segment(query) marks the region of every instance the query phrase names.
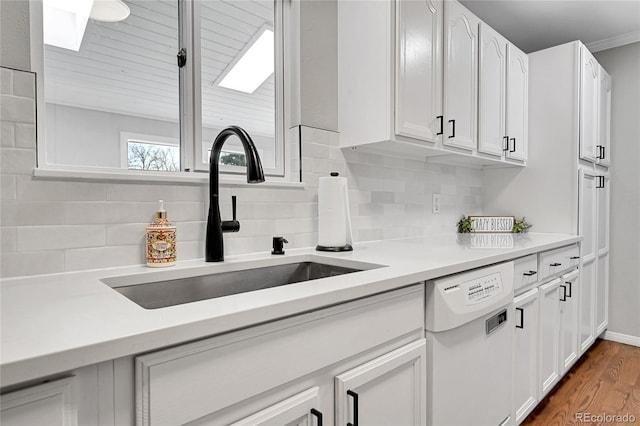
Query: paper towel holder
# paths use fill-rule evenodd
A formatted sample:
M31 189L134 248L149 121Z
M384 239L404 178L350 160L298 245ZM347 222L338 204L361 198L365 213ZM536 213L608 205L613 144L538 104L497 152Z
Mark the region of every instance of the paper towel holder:
M349 233L348 242L343 245L337 246L330 246L320 245L320 244L315 247L316 251L333 252L344 252L353 251L353 246L349 243L351 239L350 234L351 236L351 225L349 219L349 214L347 209L347 216ZM331 172L330 175L332 177L338 177L340 173L336 172ZM348 200L347 203L348 205Z

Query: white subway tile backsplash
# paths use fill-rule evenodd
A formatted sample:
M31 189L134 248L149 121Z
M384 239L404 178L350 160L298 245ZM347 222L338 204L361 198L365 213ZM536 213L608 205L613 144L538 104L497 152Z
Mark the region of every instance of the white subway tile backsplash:
M4 122L5 121L19 123L35 123L35 101L32 99L9 95L0 95L0 116Z
M122 266L137 264L141 264L146 263L143 246L139 245L125 245L123 246L107 246L91 248L84 248L68 249L64 251L64 262L66 271L71 271L102 268Z
M56 181L35 179L31 176L18 176L17 181L17 197L22 200L41 201L105 201L105 183L85 182Z
M105 225L61 225L57 226L54 225L50 226L17 226L17 251L55 250L78 247L82 248L87 247L97 247L104 246L106 242Z
M1 69L2 134L1 209L2 276L16 276L128 265L144 263L144 234L146 225L153 220L159 198L164 200L169 219L176 224L178 232L178 259L203 258L208 202L208 185L63 181L35 179L31 174L35 163L34 88L32 74ZM334 171L347 178L355 242L426 235L433 232L453 232L461 214L480 214L482 202L482 176L479 170L432 163L427 159L406 159L339 148L339 133L302 126L302 156L304 188L275 188L264 185L240 186L220 184L220 207L223 219L231 219L231 195L237 195L240 232L223 235L226 256L259 251L270 251L272 236L281 235L290 240L284 249L317 245L317 197L318 179ZM442 193L442 214L431 215L431 193Z
M60 202L47 202L33 201L11 200L5 200L2 204L0 215L0 222L2 226L18 226L41 225L60 225L64 224L64 203Z
M36 129L35 124L15 123L15 146L19 148L23 148L35 150L35 146L34 142L36 139Z
M17 242L16 227L6 227L2 226L4 227L0 227L0 250L4 253L14 253L17 249Z
M28 175L32 173L32 171L36 164L36 160L35 151L31 149L24 149L3 147L0 160L0 170L5 174L24 174Z
M3 251L0 266L0 276L4 278L22 276L57 273L65 271L64 251L60 250L45 250L47 251L5 253Z
M0 174L0 200L16 200L16 175Z
M10 122L5 122L3 121L0 126L0 147L15 147L15 127L14 123Z

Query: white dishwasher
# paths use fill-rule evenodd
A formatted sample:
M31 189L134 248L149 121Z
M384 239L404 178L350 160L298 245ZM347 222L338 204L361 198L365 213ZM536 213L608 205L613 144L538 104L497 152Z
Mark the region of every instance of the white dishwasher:
M510 417L513 327L513 281L514 267L513 262L507 262L437 279L426 283L426 331L428 358L427 376L428 394L427 424L431 426L456 425L461 426L493 426L514 424Z

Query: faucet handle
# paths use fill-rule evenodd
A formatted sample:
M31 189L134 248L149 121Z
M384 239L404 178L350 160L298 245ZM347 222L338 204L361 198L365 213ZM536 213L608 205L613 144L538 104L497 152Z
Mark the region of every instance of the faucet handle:
M237 202L236 195L232 195L232 220L235 221L236 221L237 204L235 203Z
M222 221L221 223L222 233L233 232L238 232L240 229L240 225L239 220L238 222L236 218L237 208L237 202L236 197L234 194L232 197L232 215L233 219L230 221Z

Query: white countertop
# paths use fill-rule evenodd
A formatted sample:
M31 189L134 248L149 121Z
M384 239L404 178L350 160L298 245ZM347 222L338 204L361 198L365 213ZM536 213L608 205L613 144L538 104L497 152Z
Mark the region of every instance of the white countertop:
M342 253L320 253L311 248L287 250L285 256L276 256L266 253L227 257L224 263L207 263L202 260L184 261L173 267L160 270L137 266L7 279L1 281L0 323L1 331L0 365L3 387L105 361L169 346L332 305L454 273L531 254L580 241L582 237L573 235L528 233L524 234L453 234L411 239L391 240L355 244L354 251ZM147 274L155 279L170 279L237 269L247 265L257 267L294 261L318 260L319 257L378 264L386 267L279 287L152 310L143 309L99 280L108 277ZM490 244L508 248L478 248Z

